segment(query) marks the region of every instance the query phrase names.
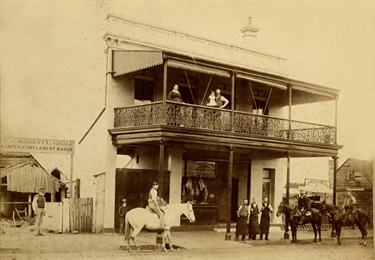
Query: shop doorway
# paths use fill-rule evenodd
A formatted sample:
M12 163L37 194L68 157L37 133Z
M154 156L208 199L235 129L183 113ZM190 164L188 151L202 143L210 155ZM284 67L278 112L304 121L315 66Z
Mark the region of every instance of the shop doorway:
M263 202L263 198L267 197L269 202L270 202L271 206L275 209L274 201L274 197L275 177L275 170L273 169L263 169L263 174L262 193L262 201L260 202ZM273 221L274 215L272 212L271 217L271 224Z
M131 169L117 169L116 172L115 200L115 232L119 232L120 223L120 219L117 213L119 208L122 203L122 199L126 198L128 210L138 207L145 208L148 204L148 193L152 187L152 183L159 180L159 170ZM169 203L170 171L164 171L163 176L163 193L158 195Z

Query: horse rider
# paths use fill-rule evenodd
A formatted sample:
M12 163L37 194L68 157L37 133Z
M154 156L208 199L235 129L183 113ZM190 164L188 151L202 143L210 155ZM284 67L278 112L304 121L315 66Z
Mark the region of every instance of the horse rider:
M310 212L311 206L311 200L306 196L306 192L304 190L300 190L300 197L298 201L298 205L302 215L298 224L301 225L303 224L303 222L305 215L309 210Z
M346 225L348 224L346 223L350 214L357 208L356 201L355 197L352 195L350 191L348 193L347 191L347 196L343 204L342 209L345 210L345 215L343 220L343 224Z
M152 187L149 192L148 206L159 216L160 220L160 228L163 229L164 229L164 214L161 210L159 205L158 202L158 201L162 199L158 197L158 191L159 185L157 182L153 182Z

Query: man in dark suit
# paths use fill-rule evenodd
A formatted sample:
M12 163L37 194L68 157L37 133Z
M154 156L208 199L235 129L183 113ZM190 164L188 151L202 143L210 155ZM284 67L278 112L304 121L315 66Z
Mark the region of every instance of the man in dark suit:
M306 196L306 192L303 190L301 190L300 193L300 197L298 201L298 205L302 215L299 222L297 223L300 225L302 225L305 217L305 215L309 210L310 212L311 204L311 200Z

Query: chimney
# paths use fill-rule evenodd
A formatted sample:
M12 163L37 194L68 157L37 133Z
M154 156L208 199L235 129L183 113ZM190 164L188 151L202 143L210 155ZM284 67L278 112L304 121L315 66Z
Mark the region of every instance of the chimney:
M248 25L242 28L241 30L243 39L244 47L250 49L255 49L256 45L256 41L257 33L259 30L259 28L253 27L252 22L252 17L248 17Z

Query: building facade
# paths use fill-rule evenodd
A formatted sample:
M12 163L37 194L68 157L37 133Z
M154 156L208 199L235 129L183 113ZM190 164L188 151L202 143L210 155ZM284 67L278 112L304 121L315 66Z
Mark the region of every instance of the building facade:
M149 190L153 181L160 182L159 194L170 203L193 201L197 225L235 221L235 210L244 198L256 198L259 204L263 197L268 197L274 209L282 199L284 185L289 185L290 159L296 157L336 157L341 146L337 144L337 124L327 125L294 120L291 111L302 105L325 101L331 102L337 107L338 90L293 79L286 74L286 59L254 51L248 48L230 45L186 34L135 22L109 15L107 32L103 37L106 43L107 64L105 94L105 106L85 137L79 143L82 149L89 149L89 159L105 165L104 173L99 172L81 173L82 186L94 180L94 191L87 186L87 194L94 194L94 200L101 201L94 222L105 231L113 231L117 225L116 210L123 198L127 198L129 207L145 206ZM207 106L209 94L218 89L229 102L225 108ZM184 103L168 100L168 94L177 83ZM247 30L254 31L251 22L243 29L244 37L253 37ZM271 216L272 223L281 223L281 219ZM330 116L336 121L336 112ZM177 225L186 225L183 220Z
M337 186L336 191L337 201L337 205L342 206L346 197L347 192L350 191L356 199L358 207L370 213L372 217L373 205L373 162L371 161L360 160L352 158L349 158L338 168L337 173Z

